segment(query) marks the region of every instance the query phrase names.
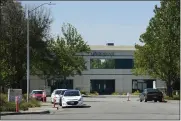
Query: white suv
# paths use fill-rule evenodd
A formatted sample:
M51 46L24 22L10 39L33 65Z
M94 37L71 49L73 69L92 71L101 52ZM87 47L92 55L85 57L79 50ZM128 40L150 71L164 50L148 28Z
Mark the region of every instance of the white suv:
M59 103L60 98L61 96L61 92L65 90L68 90L66 89L56 89L52 92L51 97L51 102L53 105L54 101L54 99L56 104Z

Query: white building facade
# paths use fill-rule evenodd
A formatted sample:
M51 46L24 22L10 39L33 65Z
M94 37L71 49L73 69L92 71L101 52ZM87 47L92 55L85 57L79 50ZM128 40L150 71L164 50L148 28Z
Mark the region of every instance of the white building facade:
M92 92L96 91L100 94L110 94L114 92L125 93L129 92L131 93L137 90L141 91L145 88L153 88L154 86L163 88L166 87L164 82L150 77L148 76L137 76L133 75L131 71L134 65L133 59L134 59L133 55L135 50L134 46L120 46L108 45L106 46L90 46L92 51L90 54L80 54L80 56L83 56L87 62L86 64L87 68L87 70L83 71L81 76L77 75L73 77L68 77L68 80L65 82L58 81L57 83L57 80L49 80L49 81L38 78L38 76L31 76L30 79L30 91L34 89L41 89L45 87L51 86L52 90L53 89L58 88L70 88L83 90L87 92ZM155 85L153 85L153 81L155 81Z

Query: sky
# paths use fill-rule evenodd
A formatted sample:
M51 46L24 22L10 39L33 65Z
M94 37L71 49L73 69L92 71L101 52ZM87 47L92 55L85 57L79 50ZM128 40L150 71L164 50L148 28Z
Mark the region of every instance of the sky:
M53 21L51 28L51 34L54 36L61 35L61 26L65 23L69 23L73 25L78 31L89 45L105 45L109 42L113 43L116 45L133 45L136 43L140 44L139 39L140 35L145 32L150 20L154 15L153 9L155 5L160 5L160 1L52 1L53 5L45 5L45 7L50 10ZM23 1L21 5L29 5L35 7L43 3L46 3L50 1Z

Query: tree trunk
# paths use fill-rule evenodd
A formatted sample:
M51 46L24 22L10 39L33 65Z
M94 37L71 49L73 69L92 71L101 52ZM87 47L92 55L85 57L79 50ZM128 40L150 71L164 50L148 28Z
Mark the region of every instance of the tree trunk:
M67 88L66 83L65 85L66 81L66 76L63 77L63 82L64 88Z
M5 90L3 86L0 86L1 91L0 89L1 94L2 93L5 93Z
M172 87L170 79L167 83L167 94L169 97L173 97L172 92L173 92Z

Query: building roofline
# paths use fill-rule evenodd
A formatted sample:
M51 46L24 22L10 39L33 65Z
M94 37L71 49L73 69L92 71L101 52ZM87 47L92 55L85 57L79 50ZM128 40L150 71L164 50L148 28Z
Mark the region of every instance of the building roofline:
M136 50L135 47L136 46L122 45L118 46L114 46L100 45L89 45L91 50L132 50L132 51Z

